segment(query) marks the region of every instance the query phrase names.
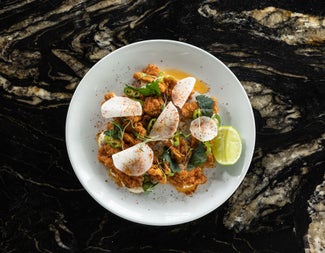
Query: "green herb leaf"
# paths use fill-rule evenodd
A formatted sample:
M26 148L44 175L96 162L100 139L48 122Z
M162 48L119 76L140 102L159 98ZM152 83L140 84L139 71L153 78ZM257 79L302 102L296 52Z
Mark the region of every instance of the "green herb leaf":
M104 131L104 133L105 135L113 138L114 139L121 139L122 137L122 127L116 122L114 121L112 122L114 125L113 129L108 130Z
M167 149L163 152L162 157L163 162L168 162L169 164L169 166L172 171L173 172L177 172L181 171L181 170L177 163L173 161L171 156L170 151L171 150Z
M144 179L143 182L142 187L144 191L145 192L149 192L153 190L153 188L159 183L154 183L151 181L149 176L148 175L144 175Z
M140 94L144 96L160 95L161 93L159 87L159 80L155 80L149 83L145 86L137 88L127 85L126 86L124 89L125 94L128 95L135 97L138 97L139 95Z
M160 95L161 93L159 87L159 80L157 80L150 82L150 83L143 87L138 88L138 90L141 94L145 96L156 95Z
M213 109L214 101L209 97L205 95L198 95L196 98L197 101L200 108L202 112L202 115L205 116L211 117L213 114Z
M204 144L200 142L198 146L193 150L192 155L189 161L188 166L188 170L190 170L194 168L199 166L199 165L203 164L207 161L207 157L206 153L205 146Z

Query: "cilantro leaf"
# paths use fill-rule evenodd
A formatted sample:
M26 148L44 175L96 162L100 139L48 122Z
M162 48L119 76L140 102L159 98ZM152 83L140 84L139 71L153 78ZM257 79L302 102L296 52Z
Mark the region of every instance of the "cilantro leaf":
M141 94L145 96L156 95L160 95L159 82L159 80L157 80L150 82L150 83L143 87L138 88L138 90Z
M114 122L112 122L114 126L113 129L108 130L104 131L104 135L106 135L113 138L114 139L121 139L122 137L122 128L118 123L113 121Z
M196 98L198 104L202 112L203 116L206 116L211 117L213 114L213 108L214 102L210 97L203 95L198 95Z
M125 94L130 95L136 97L138 93L144 96L159 95L161 94L161 92L159 88L159 80L155 80L149 83L145 86L137 88L127 85L126 86L124 90Z
M198 146L193 150L192 155L189 161L188 166L188 170L190 170L194 168L200 166L198 165L204 164L207 160L207 156L204 144L200 142Z
M172 171L173 172L177 172L181 171L181 170L177 163L173 161L171 156L170 151L171 150L167 149L163 152L162 157L163 162L168 162L169 164L169 166Z

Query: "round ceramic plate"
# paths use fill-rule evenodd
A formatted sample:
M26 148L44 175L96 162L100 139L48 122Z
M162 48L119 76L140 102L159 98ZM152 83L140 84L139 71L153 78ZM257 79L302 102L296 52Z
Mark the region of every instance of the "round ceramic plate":
M201 49L185 43L167 40L149 40L127 45L109 54L94 65L80 82L72 98L67 115L66 128L66 141L69 157L73 168L82 185L95 200L109 211L123 218L139 223L151 225L172 225L188 222L201 217L216 209L230 197L241 183L249 167L253 155L255 140L255 125L253 113L249 100L242 86L233 73L217 58ZM179 193L169 185L158 185L150 194L134 194L123 188L118 187L108 176L104 167L97 159L97 151L96 134L105 127L106 120L101 117L100 106L104 93L112 90L117 94L122 94L124 85L131 82L133 73L146 67L150 63L156 64L162 69L177 69L188 73L206 82L210 88L209 94L217 97L219 104L219 113L222 119L222 125L233 125L241 135L243 147L241 157L235 165L229 166L218 166L212 169L205 169L208 179L206 184L200 185L195 193L189 196Z

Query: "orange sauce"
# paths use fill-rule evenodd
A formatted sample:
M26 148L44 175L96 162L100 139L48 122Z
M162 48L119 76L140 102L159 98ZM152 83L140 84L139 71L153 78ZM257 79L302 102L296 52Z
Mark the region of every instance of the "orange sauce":
M170 75L176 78L177 79L182 79L190 76L194 77L194 76L187 73L183 71L176 69L164 69L165 74ZM209 91L209 87L208 84L199 79L195 77L196 78L196 82L194 86L194 91L198 92L202 94L206 93Z

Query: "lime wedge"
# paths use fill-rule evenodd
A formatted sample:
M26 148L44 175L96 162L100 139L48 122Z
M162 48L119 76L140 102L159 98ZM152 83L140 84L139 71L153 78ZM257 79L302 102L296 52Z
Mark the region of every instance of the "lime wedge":
M231 126L222 126L218 128L218 134L212 141L212 152L216 161L220 164L225 165L231 165L236 163L239 158L241 154L242 149L242 145L240 136L236 129Z

